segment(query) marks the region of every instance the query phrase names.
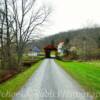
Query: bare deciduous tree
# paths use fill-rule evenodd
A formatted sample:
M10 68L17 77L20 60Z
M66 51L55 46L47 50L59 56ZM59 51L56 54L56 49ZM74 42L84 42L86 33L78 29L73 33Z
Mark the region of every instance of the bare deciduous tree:
M4 51L5 53L6 51L6 61L8 65L6 66L13 66L12 62L13 64L12 48L13 50L12 46L13 44L13 47L16 47L16 53L15 51L17 58L17 62L19 66L21 65L22 61L22 57L24 53L24 48L25 50L26 45L30 39L35 30L40 27L46 22L48 17L51 12L51 9L48 7L43 6L41 7L38 5L37 7L36 2L38 0L3 0L4 10L2 14L2 19L0 19L1 23L1 30L0 34L1 46L2 51L1 54L3 51L3 47L6 47ZM7 42L4 42L5 41Z
M16 0L12 0L12 6L13 16L14 20L13 27L15 33L16 41L16 45L17 49L16 49L18 57L18 61L19 65L21 63L21 59L24 52L24 49L26 45L30 39L31 33L32 35L35 30L37 28L43 24L45 22L46 22L47 19L51 11L50 9L43 6L44 7L34 8L36 7L35 4L36 0L19 0L21 1ZM20 12L19 10L18 3L20 3Z

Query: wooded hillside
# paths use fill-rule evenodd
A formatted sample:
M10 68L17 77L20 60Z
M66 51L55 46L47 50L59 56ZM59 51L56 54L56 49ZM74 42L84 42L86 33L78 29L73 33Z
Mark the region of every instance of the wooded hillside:
M93 55L98 56L100 55L100 28L98 27L94 27L96 28L85 28L71 31L65 32L61 32L57 34L52 36L46 37L38 41L33 43L34 44L35 44L41 48L42 48L46 45L50 44L54 44L56 47L57 45L60 41L64 41L65 45L65 47L69 49L69 48L73 47L73 46L77 48L77 54L80 55L85 55L89 56L87 55L95 56Z

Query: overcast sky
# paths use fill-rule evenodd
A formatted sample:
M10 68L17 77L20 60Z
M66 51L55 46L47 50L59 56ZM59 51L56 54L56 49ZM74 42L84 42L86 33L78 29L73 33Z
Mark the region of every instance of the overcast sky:
M50 21L51 19L50 25L47 27L46 27L45 31L42 32L46 35L49 35L57 33L61 31L67 31L73 29L81 28L89 25L98 24L100 25L100 0L38 0L39 2L42 1L42 3L47 5L51 5L53 9L52 15L50 17Z

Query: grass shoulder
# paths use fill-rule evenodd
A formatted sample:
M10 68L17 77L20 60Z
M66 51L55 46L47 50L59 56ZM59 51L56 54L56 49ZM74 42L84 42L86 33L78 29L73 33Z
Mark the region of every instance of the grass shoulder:
M28 69L21 73L20 73L11 79L4 83L0 84L0 100L11 100L12 96L23 86L32 75L40 65L41 63L41 61L39 61L39 62L33 65L31 66L33 67L28 68Z
M100 63L99 61L95 62L97 61L92 62L94 61L90 62L76 62L78 61L74 62L76 61L72 62L65 62L57 60L55 61L68 73L77 81L78 81L83 88L87 91L93 95L95 100L100 100Z

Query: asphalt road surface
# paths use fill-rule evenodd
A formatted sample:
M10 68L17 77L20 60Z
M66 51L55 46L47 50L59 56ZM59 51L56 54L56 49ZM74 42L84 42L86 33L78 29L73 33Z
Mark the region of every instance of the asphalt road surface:
M64 70L59 67L60 66L56 64L53 59L45 59L39 68L28 81L25 85L26 86L23 86L21 90L17 92L15 96L14 95L13 100L93 100L92 96L91 96L81 88L79 84L70 77Z

